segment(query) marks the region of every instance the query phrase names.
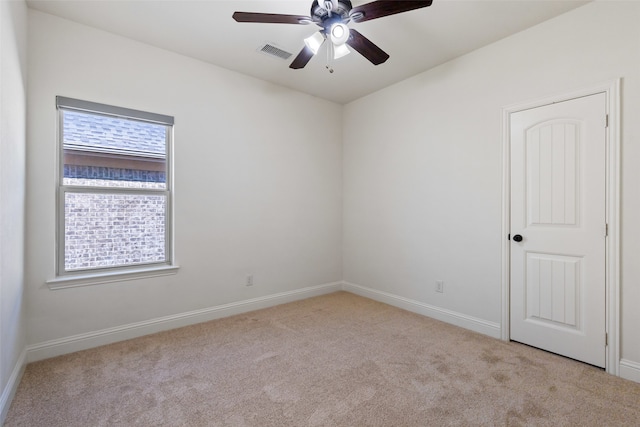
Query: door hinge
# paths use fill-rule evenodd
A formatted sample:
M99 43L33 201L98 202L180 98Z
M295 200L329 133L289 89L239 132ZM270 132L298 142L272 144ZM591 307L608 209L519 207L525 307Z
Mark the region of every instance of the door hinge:
M608 128L609 126L609 116L610 115L606 114L605 119L605 128Z
M605 333L605 346L608 346L608 333Z
M608 235L608 223L606 223L605 226L605 237L609 236Z

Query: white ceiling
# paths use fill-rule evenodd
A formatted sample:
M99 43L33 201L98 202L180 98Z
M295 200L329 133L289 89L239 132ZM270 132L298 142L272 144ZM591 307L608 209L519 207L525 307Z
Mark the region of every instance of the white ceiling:
M234 11L310 15L311 0L35 0L28 0L29 7L195 58L235 71L339 103L346 103L575 8L587 3L579 0L434 0L430 7L350 25L388 53L391 58L377 67L355 52L333 63L334 74L325 69L326 57L322 51L301 70L293 70L287 67L303 46L303 39L319 29L314 25L238 23L231 18ZM280 60L257 51L266 42L294 54L289 60ZM370 0L352 0L353 6L364 4Z

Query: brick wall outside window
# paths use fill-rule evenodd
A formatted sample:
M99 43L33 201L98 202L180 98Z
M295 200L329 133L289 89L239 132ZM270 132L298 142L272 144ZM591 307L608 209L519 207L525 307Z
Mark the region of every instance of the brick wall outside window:
M109 267L137 264L144 264L165 261L165 252L166 200L164 195L118 194L102 194L78 192L67 192L65 199L65 269L69 271L83 269ZM68 185L95 185L95 180L84 180L65 177ZM123 181L105 181L100 186L125 187L131 182ZM163 188L164 183L145 183L145 188Z

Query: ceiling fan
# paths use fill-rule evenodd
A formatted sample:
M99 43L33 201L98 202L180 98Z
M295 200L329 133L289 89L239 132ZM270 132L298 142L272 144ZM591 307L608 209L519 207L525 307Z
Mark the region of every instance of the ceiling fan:
M333 53L334 60L349 53L347 45L355 50L376 66L388 60L389 55L368 39L354 29L349 29L347 24L351 22L357 23L430 6L433 0L378 0L360 6L352 7L351 0L314 0L311 6L310 16L244 12L235 12L232 17L238 22L296 24L315 24L320 27L320 31L305 39L305 46L289 66L293 69L302 69L318 51L326 39L330 40L329 48Z

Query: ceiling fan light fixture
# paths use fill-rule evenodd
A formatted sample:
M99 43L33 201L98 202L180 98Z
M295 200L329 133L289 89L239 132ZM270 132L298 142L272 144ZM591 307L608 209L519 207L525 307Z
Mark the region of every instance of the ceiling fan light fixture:
M343 57L349 54L350 52L346 44L342 44L340 45L335 45L334 48L334 59L338 59Z
M314 55L316 54L323 43L325 39L323 35L319 32L317 32L304 39L304 42L307 47L312 51Z
M316 55L326 39L330 39L327 50L327 69L332 58L338 58L350 51L343 45L347 44L374 65L380 65L388 59L389 55L372 42L357 31L349 29L346 24L352 22L358 23L427 7L431 5L434 0L372 0L367 3L353 7L352 0L312 0L310 12L310 16L291 15L276 13L243 12L237 11L231 16L236 22L282 24L308 24L313 23L321 28L320 32L304 39L305 45L290 65L291 69L303 69L315 54Z
M349 37L349 29L346 24L342 23L337 23L332 25L330 29L330 34L331 40L336 46L340 45L344 45Z

